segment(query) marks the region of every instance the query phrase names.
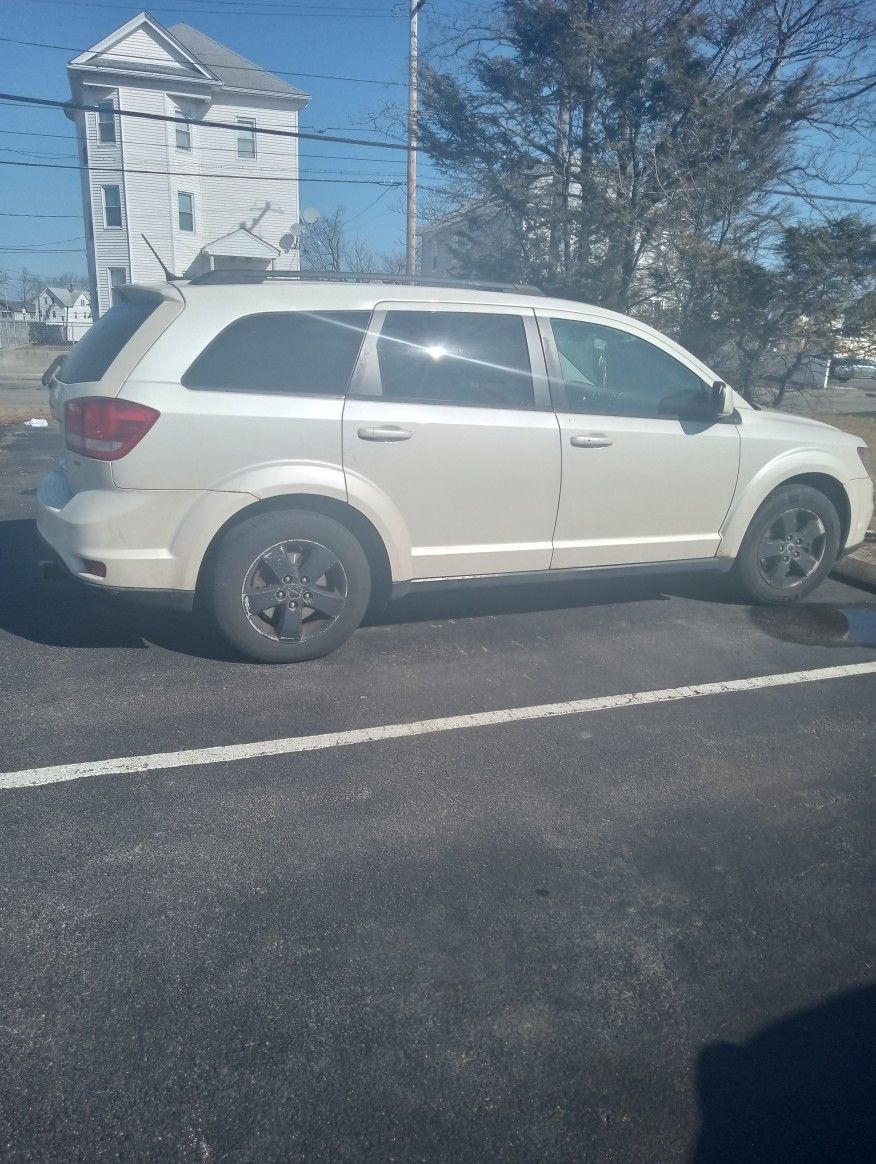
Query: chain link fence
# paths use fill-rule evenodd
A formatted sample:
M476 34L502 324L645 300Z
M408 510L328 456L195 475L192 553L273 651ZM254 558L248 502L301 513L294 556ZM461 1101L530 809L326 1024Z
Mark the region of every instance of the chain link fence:
M20 345L25 345L31 343L30 326L27 321L19 320L0 319L0 349Z

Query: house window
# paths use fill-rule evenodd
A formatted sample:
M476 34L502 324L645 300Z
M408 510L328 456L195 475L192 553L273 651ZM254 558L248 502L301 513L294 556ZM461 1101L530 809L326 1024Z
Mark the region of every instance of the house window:
M116 293L116 288L128 281L127 276L126 269L118 267L108 267L108 275L111 306L115 306L118 301Z
M106 185L102 187L104 208L104 226L110 228L121 228L122 224L120 189L119 185Z
M178 219L180 231L194 233L193 194L184 192L178 192Z
M251 119L245 119L237 118L237 154L239 158L253 159L256 155L255 132L255 121Z
M116 142L115 112L112 100L98 103L98 136L100 144L112 144Z
M192 146L190 122L186 121L185 123L175 123L175 136L176 148L185 151L191 151ZM174 116L179 117L183 116L182 111L178 109L174 111Z

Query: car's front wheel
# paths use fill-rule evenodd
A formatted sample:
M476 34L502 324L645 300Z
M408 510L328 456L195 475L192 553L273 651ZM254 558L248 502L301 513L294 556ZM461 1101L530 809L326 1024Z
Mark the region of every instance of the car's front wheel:
M342 644L360 624L370 599L371 577L367 556L355 536L336 520L320 513L291 509L260 513L237 524L224 535L215 556L208 585L208 597L214 620L226 640L246 657L261 662L296 662L324 656Z
M777 605L791 604L809 594L830 572L838 556L841 536L841 524L834 504L817 489L806 485L782 486L769 496L757 512L743 540L734 568L737 581L747 596L755 602Z

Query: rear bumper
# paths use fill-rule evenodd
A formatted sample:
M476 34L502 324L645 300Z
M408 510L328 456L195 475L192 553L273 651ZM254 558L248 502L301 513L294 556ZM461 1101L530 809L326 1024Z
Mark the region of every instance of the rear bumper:
M58 467L39 483L36 499L36 522L41 537L70 574L82 582L100 590L126 593L142 601L154 601L179 607L192 605L201 563L213 536L233 514L254 500L246 494L187 490L130 490L110 488L85 489L72 495L63 471ZM106 568L106 578L100 578L85 567L88 561L102 562Z
M73 581L94 592L98 592L111 598L130 602L134 604L174 610L189 613L194 607L195 591L189 591L128 588L113 587L96 578L72 571L62 556L41 536L40 538L44 560L54 564L67 580Z

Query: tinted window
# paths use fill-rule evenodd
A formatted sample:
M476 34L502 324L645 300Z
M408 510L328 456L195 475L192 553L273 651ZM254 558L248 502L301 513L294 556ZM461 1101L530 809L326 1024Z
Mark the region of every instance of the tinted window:
M183 377L182 384L191 389L216 390L244 392L342 396L346 390L370 316L370 312L312 312L251 314L238 320L216 337L193 363Z
M570 411L612 415L645 416L677 416L694 415L708 410L709 393L700 378L670 355L647 341L615 328L570 320L552 319L551 324L559 356L560 368L565 386L567 407Z
M386 316L377 347L383 397L443 404L457 404L499 408L533 407L533 385L523 320L519 316L445 311L389 311Z
M156 309L160 300L121 301L94 323L65 359L57 377L62 381L69 384L100 380L114 360L142 325Z

